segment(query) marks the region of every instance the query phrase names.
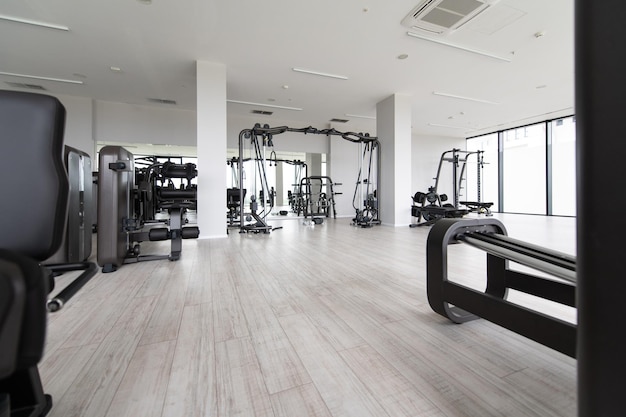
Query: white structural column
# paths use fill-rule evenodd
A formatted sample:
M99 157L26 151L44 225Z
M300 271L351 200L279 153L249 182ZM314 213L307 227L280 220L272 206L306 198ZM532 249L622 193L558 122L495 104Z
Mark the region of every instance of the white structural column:
M225 203L226 175L225 164L227 152L227 113L226 90L226 66L222 64L202 61L196 61L197 79L197 146L198 168L198 210L197 215L200 232L200 238L226 237Z
M409 95L395 94L377 103L377 135L381 144L381 163L379 199L380 218L384 225L403 226L410 224L411 188L411 104Z

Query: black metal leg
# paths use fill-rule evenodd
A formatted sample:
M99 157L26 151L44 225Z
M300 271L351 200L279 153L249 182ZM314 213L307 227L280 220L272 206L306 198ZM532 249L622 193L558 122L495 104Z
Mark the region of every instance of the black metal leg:
M171 251L169 259L173 261L179 259L182 249L182 209L170 209L170 221L171 243Z
M38 370L36 366L25 369L16 372L8 378L0 381L0 392L8 392L10 399L11 412L10 417L42 417L48 414L52 406L52 400L51 396L44 394Z

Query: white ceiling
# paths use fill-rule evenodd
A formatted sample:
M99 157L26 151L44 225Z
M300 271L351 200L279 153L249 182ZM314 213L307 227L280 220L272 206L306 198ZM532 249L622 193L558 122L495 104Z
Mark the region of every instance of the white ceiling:
M442 38L446 41L510 58L507 62L407 36L407 28L399 23L420 0L153 0L149 6L137 0L1 0L0 14L68 26L69 32L0 20L0 72L18 73L84 81L81 85L0 75L0 88L10 88L5 82L39 84L54 94L90 97L99 100L195 110L195 61L200 60L224 63L227 68L227 99L304 109L296 111L228 103L228 114L251 118L253 109L274 111L273 116L254 116L259 122L273 124L272 120L290 121L294 127L307 126L326 127L331 118L349 119L374 128L374 120L356 118L345 114L375 117L376 103L394 93L411 95L413 133L426 135L466 137L532 121L572 114L574 101L573 36L573 0L502 0L459 30ZM348 80L326 78L292 71L293 66L347 76ZM490 101L486 103L433 95L433 91ZM177 105L149 103L148 98L175 100ZM409 54L406 60L396 58L401 54ZM510 23L506 18L513 15L518 17ZM112 66L123 70L118 73L111 71Z

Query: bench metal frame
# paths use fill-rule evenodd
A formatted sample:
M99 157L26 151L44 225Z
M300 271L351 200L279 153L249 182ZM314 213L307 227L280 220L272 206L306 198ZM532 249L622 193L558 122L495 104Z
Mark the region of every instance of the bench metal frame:
M511 302L507 300L508 289L512 289L570 306L575 307L575 261L573 257L508 238L504 225L499 220L491 219L442 219L433 226L427 240L427 288L429 304L434 311L456 323L463 323L481 317L572 357L576 357L576 325ZM447 266L448 258L448 245L462 241L486 251L487 263L487 276L486 287L483 292L448 280ZM509 259L557 277L552 279L509 269Z

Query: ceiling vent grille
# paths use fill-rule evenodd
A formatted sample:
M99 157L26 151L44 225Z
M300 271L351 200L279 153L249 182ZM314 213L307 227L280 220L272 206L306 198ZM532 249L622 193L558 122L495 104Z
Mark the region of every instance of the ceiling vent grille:
M174 100L166 99L152 98L148 98L148 101L153 103L166 104L171 105L175 105L178 103Z
M412 29L433 34L443 35L458 29L465 24L496 3L499 0L423 0L420 4L413 9L402 21L402 25Z
M37 90L42 91L47 91L43 86L35 84L24 83L12 82L4 82L8 85L15 88L20 88Z
M273 114L274 113L270 111L260 110L252 110L251 113L261 115L268 115L268 116Z

